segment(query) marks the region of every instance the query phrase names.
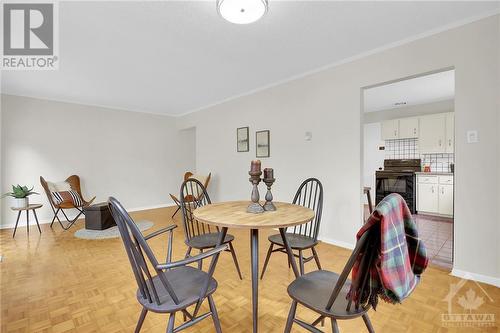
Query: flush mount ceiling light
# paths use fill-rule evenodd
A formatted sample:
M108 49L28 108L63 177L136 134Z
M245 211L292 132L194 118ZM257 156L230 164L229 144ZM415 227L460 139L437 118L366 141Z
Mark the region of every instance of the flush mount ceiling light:
M223 18L232 23L239 24L247 24L252 23L258 20L267 12L268 8L268 0L217 0L217 9L219 13Z

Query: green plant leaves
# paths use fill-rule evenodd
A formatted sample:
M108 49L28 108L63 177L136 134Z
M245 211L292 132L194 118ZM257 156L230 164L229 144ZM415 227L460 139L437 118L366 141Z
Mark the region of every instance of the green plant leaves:
M33 185L31 189L30 189L26 186L22 186L18 184L17 185L12 185L12 192L6 193L0 198L3 198L9 196L16 198L24 198L30 195L35 194L40 194L38 193L33 191L34 187Z

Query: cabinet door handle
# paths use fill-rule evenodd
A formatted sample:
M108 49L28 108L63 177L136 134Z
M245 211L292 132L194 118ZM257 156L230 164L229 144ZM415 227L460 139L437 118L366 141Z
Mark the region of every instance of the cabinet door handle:
M443 145L442 144L442 140L440 138L439 142L439 146Z
M444 194L444 187L441 188L441 193Z
M436 192L434 190L434 186L432 186L431 189L432 193Z
M451 148L451 139L450 140L449 138L448 143Z
M413 132L414 132L415 135L417 132L416 128L415 127Z
M397 137L397 130L394 130L394 136Z

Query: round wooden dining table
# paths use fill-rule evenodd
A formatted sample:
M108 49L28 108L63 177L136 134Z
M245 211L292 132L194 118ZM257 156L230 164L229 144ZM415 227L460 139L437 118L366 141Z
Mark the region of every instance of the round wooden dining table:
M258 275L259 271L258 254L258 247L259 229L270 228L278 228L282 237L295 277L300 276L294 259L292 250L289 245L286 238L286 228L306 223L310 221L314 218L315 214L313 210L305 207L288 203L278 202L273 202L276 207L276 211L267 211L259 214L249 213L246 211L249 201L231 201L211 204L198 208L193 212L194 218L201 222L221 228L218 243L220 245L225 237L228 228L250 229L251 261L252 291L253 319L253 333L258 332Z

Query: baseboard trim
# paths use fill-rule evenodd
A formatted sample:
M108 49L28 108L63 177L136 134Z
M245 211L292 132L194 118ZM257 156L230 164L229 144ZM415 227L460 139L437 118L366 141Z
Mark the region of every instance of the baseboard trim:
M163 208L176 207L175 203L169 203L167 204L162 204L149 206L145 206L132 208L127 210L129 212L134 212L148 210L158 209ZM20 219L18 227L26 227L26 218L23 213ZM15 227L15 223L9 223L11 224L0 225L0 229L12 229ZM39 219L39 224L48 224L52 222L52 218L47 219ZM34 218L30 215L30 226L36 225ZM68 214L68 219L72 219L76 217L76 213L74 214Z
M500 278L474 273L454 268L451 272L450 275L460 278L464 279L471 280L488 284L498 287L500 287Z
M348 249L352 250L355 248L355 244L353 244L346 242L333 239L325 238L321 238L320 236L320 240L325 243Z

